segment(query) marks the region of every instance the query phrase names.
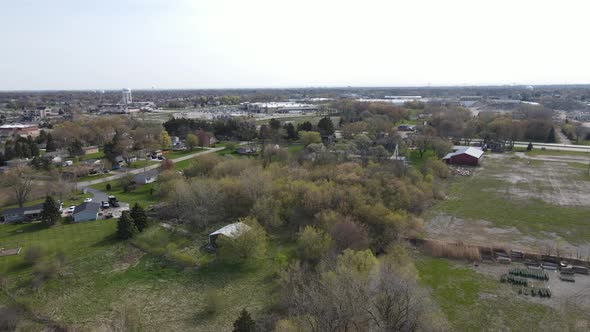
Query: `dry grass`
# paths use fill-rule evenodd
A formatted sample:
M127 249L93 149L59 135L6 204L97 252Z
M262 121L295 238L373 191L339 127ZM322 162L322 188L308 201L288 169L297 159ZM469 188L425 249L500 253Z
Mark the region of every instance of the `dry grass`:
M456 259L465 259L473 261L481 261L481 256L478 247L470 246L460 242L456 243L445 243L432 240L426 240L424 243L424 248L430 255L434 257L438 257Z

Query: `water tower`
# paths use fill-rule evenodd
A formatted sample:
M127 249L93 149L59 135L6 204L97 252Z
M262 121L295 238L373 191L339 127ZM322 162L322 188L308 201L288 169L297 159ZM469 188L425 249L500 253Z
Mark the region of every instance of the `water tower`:
M131 90L128 88L124 88L122 91L122 100L123 104L127 105L131 103L132 103L132 97Z

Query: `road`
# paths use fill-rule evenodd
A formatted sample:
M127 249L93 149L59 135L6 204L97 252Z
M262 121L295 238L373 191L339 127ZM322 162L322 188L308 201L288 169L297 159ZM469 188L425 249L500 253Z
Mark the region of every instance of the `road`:
M144 168L136 169L126 172L115 174L111 176L106 177L94 180L77 182L76 185L77 188L85 188L91 185L110 181L115 180L121 178L130 174L133 175L141 173L145 171L156 169L161 165L156 163L155 165L151 165ZM208 148L208 150L176 158L177 159L170 159L175 163L193 158L203 155L216 152L224 149L224 147L220 147L216 148Z
M533 148L536 149L557 150L563 151L586 152L590 153L590 146L578 145L567 144L547 143L539 143L533 142ZM514 144L515 147L521 147L526 148L529 142L515 141ZM478 139L471 140L472 144L477 142L481 142L484 140Z

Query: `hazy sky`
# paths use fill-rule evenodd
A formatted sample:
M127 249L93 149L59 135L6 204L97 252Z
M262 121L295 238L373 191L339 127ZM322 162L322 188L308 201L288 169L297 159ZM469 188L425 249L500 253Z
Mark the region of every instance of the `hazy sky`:
M409 85L590 83L590 0L386 0L382 1L364 0L353 1L337 0L200 0L0 0L0 90L40 89L181 88L353 86L405 86Z

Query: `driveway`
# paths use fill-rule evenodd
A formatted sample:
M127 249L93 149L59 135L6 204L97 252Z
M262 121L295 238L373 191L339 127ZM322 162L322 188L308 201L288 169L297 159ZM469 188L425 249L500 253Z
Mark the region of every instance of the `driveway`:
M84 187L84 192L91 193L93 196L92 202L99 203L99 204L103 201L108 201L108 194L105 193L99 190L91 188L92 187L86 187L85 189Z

